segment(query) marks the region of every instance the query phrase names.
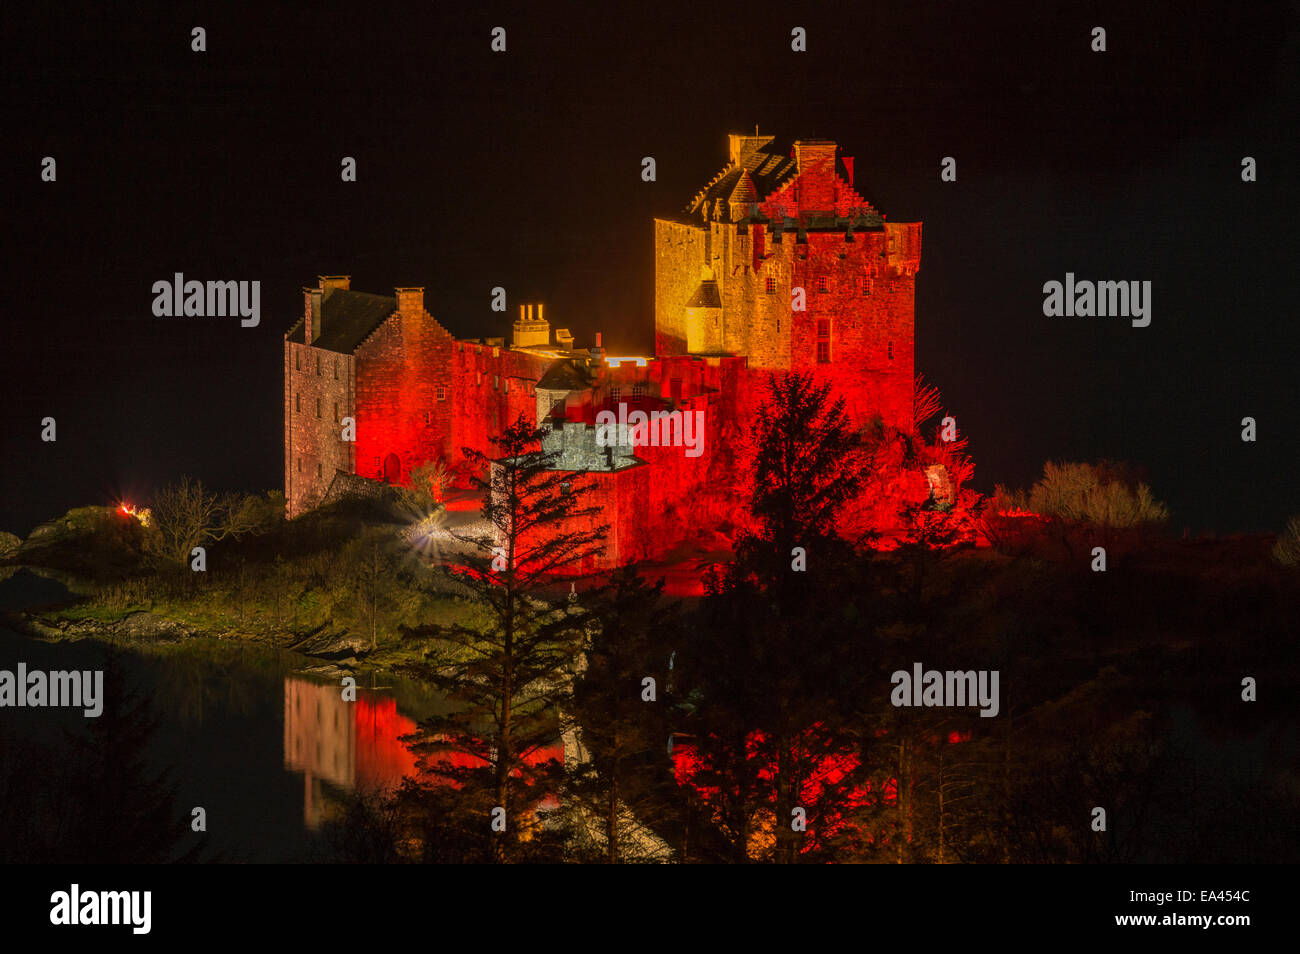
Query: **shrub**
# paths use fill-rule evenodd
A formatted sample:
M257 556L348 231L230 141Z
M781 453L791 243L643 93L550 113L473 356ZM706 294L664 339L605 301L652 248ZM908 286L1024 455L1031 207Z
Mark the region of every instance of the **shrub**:
M1285 529L1280 534L1272 552L1275 559L1284 566L1295 567L1300 566L1300 515L1295 515L1290 518Z
M1045 516L1108 529L1127 529L1162 523L1169 519L1168 508L1153 497L1150 487L1133 476L1127 467L1106 462L1095 463L1047 462L1042 476L1029 491L1009 492L1001 486L996 488L993 504L994 510L1025 510Z

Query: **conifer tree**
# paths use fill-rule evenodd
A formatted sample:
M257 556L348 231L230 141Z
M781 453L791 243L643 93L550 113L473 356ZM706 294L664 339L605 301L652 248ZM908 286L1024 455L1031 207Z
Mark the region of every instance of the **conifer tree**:
M582 758L573 766L565 800L582 819L590 841L609 864L634 860L665 860L665 844L657 831L666 821L675 795L671 773L663 755L670 732L667 693L671 647L679 631L678 604L662 605L663 578L652 584L641 577L636 566L629 564L614 570L607 586L592 596L594 624L581 675L575 686L572 730L581 744Z
M754 429L753 489L749 507L754 525L737 539L737 562L710 578L697 635L684 648L682 689L695 716L694 785L707 793L714 807L713 817L732 861L755 857L789 863L817 841L816 824L832 825L835 797L852 789L848 712L855 696L861 620L853 605L853 548L836 534L836 518L865 485L873 462L867 445L851 425L842 399L830 400L829 386L814 384L810 375L797 373L769 379L767 396ZM805 813L812 836L794 827L797 811Z
M463 624L414 627L406 637L435 643L423 662L405 668L443 691L452 710L422 721L411 742L434 783L458 788L459 824L475 838L480 834L493 861L510 861L536 856L549 841L537 822L535 807L559 789L562 766L557 750L562 712L588 612L562 597L571 584L580 580L582 567L603 550L604 526L596 524L598 509L583 503L584 482L581 476L552 469L553 459L539 448L544 433L522 416L495 440L500 455L495 459L467 448L468 461L480 471L475 483L483 493L484 532L454 535L467 549L447 569L486 613L489 622L481 628Z
M197 860L200 846L177 802L176 792L165 772L153 769L147 752L160 723L147 698L129 686L121 665L111 651L104 664L103 711L99 717L87 718L84 731L68 732L70 787L75 794L75 812L58 860L83 864L160 863Z

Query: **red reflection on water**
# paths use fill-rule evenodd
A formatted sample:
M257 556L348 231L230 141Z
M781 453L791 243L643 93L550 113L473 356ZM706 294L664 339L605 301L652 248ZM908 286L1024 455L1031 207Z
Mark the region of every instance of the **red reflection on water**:
M391 791L400 786L404 777L419 775L422 781L434 784L458 784L438 773L439 768L480 768L487 764L475 756L460 752L444 752L428 757L428 769L421 772L416 755L400 740L416 731L417 722L399 711L395 698L358 688L356 702L344 701L341 686L292 675L284 677L284 768L304 775L304 821L309 828L317 828L328 809L327 783L337 789L372 792ZM530 766L564 758L564 746L558 742L531 752L525 760ZM556 804L552 795L545 795L541 807Z
M304 774L304 821L310 829L319 826L327 804L323 782L345 790L360 789L368 791L392 790L400 784L403 777L415 772L415 758L399 740L402 735L415 731L415 721L399 713L395 699L359 689L356 703L344 701L340 685L318 683L299 676L285 676L284 745L284 768Z
M396 700L390 697L360 695L353 707L353 720L356 742L356 784L367 789L397 787L405 776L415 774L416 760L410 749L399 741L400 737L415 731L417 723L398 712Z

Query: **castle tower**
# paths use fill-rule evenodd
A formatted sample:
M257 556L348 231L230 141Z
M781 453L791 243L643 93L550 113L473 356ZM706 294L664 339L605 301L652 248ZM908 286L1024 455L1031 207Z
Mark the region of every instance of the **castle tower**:
M687 339L687 352L694 354L721 354L725 349L722 319L722 304L717 283L710 268L705 266L702 270L700 283L685 305L685 319Z
M841 155L836 141L806 138L782 144L773 136L731 134L726 165L692 199L680 216L656 219L656 352L659 356L741 354L755 371L808 369L845 396L854 414L866 419L876 414L901 425L909 421L914 374L914 284L920 256L920 223L889 223L854 187L854 158Z

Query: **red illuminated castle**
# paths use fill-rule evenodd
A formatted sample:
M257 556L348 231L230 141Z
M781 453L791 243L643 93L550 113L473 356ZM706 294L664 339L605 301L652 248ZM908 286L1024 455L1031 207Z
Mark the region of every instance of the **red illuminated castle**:
M801 140L779 147L774 137L732 134L725 166L689 203L681 216L655 220L655 355L610 356L599 346L577 351L567 330L552 331L540 305L521 305L511 339L455 340L426 309L422 288L398 287L393 298L351 290L348 276L322 276L316 288L304 289L304 315L284 336L285 493L290 517L317 505L340 474L402 484L414 468L434 458L462 468L465 447L492 452L491 438L522 413L547 427L544 450L555 454L555 468L589 474L592 498L610 524L606 558L612 563L655 556L709 531L728 532L741 501L744 443L768 372L801 369L831 383L860 423L876 417L900 429L910 428L913 391L914 285L920 257L920 223L890 223L854 189L854 161L828 140ZM346 418L355 420L355 441L345 439ZM685 425L701 422L702 434L683 434ZM604 427L606 411L626 427Z

